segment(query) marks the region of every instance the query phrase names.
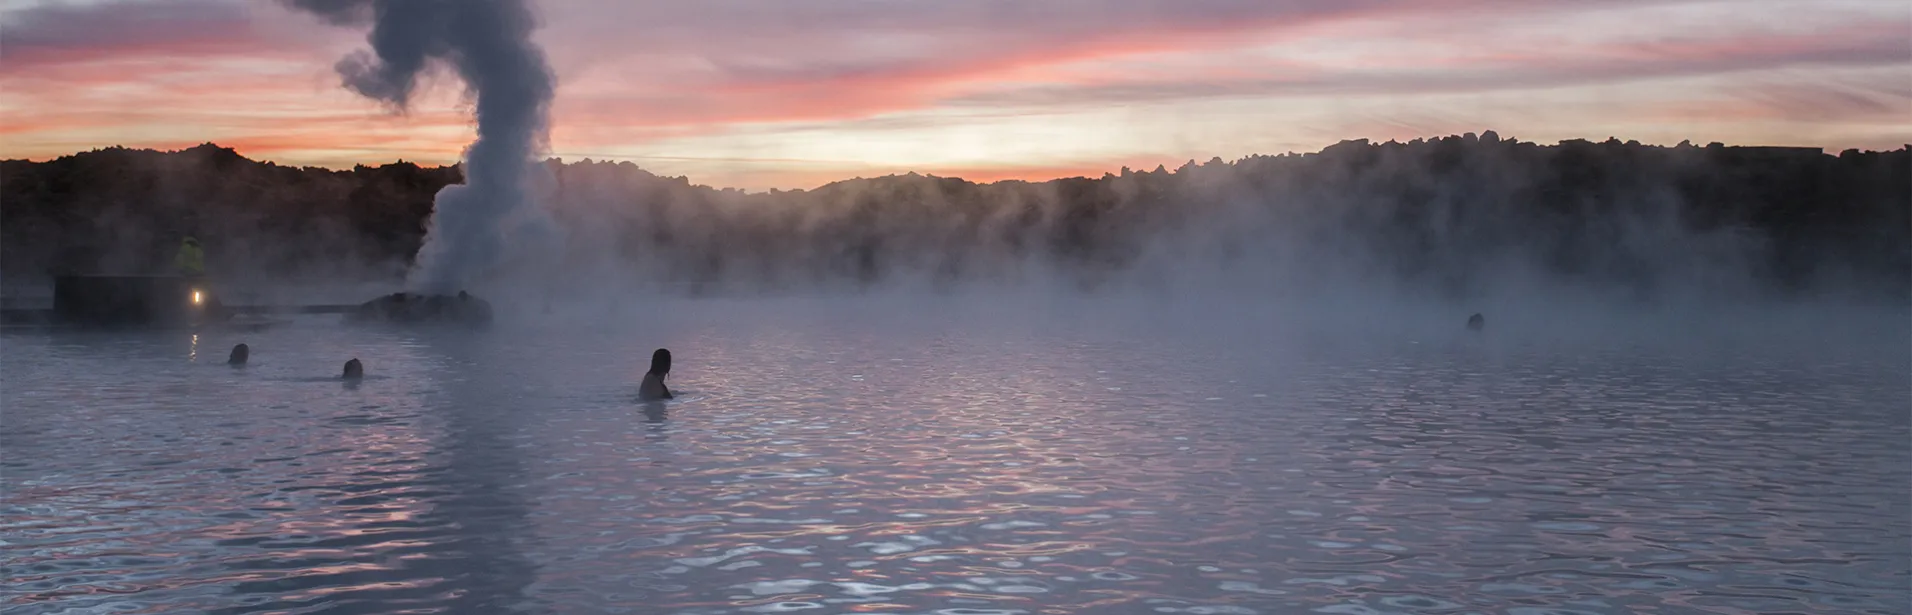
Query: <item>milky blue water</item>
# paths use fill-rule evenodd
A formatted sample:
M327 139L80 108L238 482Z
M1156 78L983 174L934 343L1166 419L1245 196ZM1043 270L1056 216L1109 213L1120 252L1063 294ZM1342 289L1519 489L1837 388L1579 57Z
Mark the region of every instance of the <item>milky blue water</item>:
M107 333L12 329L0 337L0 478L4 478L0 604L6 613L1241 613L1907 613L1912 599L1912 397L1903 329L1875 335L1876 344L1726 339L1539 340L1492 324L1482 336L1452 328L1352 333L1218 326L1193 318L1072 319L1051 313L1019 322L936 314L831 312L786 305L704 307L689 303L604 324L522 324L480 333L355 328L316 316L266 331ZM652 348L673 349L675 402L645 405L633 399ZM353 385L333 377L347 357L364 360L369 378ZM228 348L242 340L253 348L249 367L223 366Z

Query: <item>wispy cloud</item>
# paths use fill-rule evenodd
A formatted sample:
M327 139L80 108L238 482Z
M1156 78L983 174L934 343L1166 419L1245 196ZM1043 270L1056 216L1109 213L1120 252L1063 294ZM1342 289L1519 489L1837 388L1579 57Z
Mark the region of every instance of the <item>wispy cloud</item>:
M1786 82L1746 86L1737 92L1746 105L1765 111L1764 117L1813 119L1833 121L1865 118L1904 121L1912 116L1912 80L1862 80L1815 77L1803 77L1801 82Z
M145 56L214 55L254 51L262 45L251 37L251 21L245 6L229 0L154 0L139 2L107 2L76 4L42 4L7 12L0 22L0 72L29 70L47 64L64 64L103 59Z

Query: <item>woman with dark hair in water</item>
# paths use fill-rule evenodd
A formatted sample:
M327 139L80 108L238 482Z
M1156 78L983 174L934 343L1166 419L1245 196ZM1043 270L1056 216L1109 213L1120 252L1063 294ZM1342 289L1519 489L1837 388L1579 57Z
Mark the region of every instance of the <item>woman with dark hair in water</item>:
M640 399L647 400L655 400L670 399L674 397L665 385L664 380L671 368L671 355L668 350L659 348L653 354L652 363L641 384L639 394Z
M236 367L245 365L249 358L249 346L243 342L233 347L229 356L228 364Z
M357 380L363 378L363 367L361 361L354 357L344 364L343 372L341 377L346 380Z

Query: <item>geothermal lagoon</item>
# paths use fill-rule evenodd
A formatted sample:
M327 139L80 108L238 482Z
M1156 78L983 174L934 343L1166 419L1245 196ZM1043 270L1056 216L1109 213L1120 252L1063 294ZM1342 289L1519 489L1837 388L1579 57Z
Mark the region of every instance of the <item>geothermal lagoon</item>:
M1903 337L1803 326L1855 320L1794 316L1755 327L1543 325L1546 319L1490 311L1484 332L1466 330L1468 311L1337 323L1145 305L1096 312L1075 304L968 305L706 300L623 304L617 311L505 318L489 329L361 327L314 315L258 332L10 330L0 337L5 488L1 607L6 613L854 613L1489 613L1515 615L1661 613L1905 613L1908 602L1908 358ZM675 352L672 402L638 403L636 386L655 347ZM225 366L227 350L244 341L252 350L246 368ZM365 379L340 381L340 361L362 358Z

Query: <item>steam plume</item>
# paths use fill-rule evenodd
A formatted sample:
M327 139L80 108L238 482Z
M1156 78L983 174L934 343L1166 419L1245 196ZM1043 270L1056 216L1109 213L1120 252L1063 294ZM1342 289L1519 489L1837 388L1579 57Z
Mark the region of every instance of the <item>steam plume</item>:
M528 206L527 181L532 162L547 147L548 111L555 82L542 51L530 38L537 24L527 0L289 0L291 5L343 26L371 22L370 51L360 50L336 65L346 86L367 97L404 109L411 99L418 77L433 59L453 65L476 100L477 137L464 154L466 184L448 186L436 195L434 212L408 284L414 291L447 294L494 273L505 250L503 232L516 214L539 215L538 209Z

